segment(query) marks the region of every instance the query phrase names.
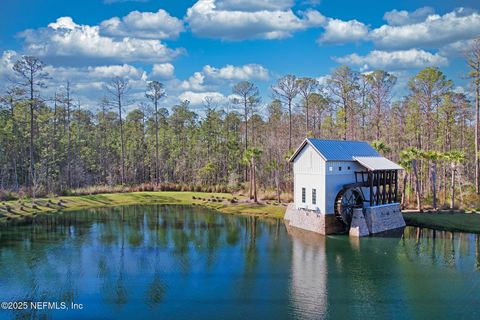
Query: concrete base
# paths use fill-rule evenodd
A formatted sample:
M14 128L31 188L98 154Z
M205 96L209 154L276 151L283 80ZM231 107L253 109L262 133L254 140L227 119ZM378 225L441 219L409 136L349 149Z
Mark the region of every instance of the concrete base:
M378 206L371 207L364 208L364 215L366 223L371 234L376 234L391 230L402 228L406 226L405 222L401 213L400 204L396 203L391 204L387 204Z
M384 233L391 230L402 230L406 225L404 220L398 203L394 203L361 209L355 209L353 215L349 234L354 237L360 237L367 236L371 234L377 234ZM345 233L346 231L344 224L337 220L334 214L323 214L312 211L302 210L296 209L293 204L289 204L286 211L284 218L288 223L289 226L325 235L332 234Z
M301 210L296 209L293 204L289 204L286 211L284 218L288 222L290 226L313 232L325 235L345 232L345 228L342 223L337 220L333 214L326 214L317 213L313 211Z
M349 235L355 237L362 237L370 235L370 231L369 230L363 213L363 209L361 208L357 208L359 209L354 209L352 219L351 225L350 226Z

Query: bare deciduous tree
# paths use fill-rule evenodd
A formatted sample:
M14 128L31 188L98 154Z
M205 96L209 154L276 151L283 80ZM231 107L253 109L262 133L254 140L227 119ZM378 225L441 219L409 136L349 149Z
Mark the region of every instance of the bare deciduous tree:
M305 110L305 134L308 135L310 128L309 124L310 114L309 115L310 107L310 98L309 100L310 95L316 92L320 83L317 80L312 78L305 77L297 80L299 93L302 98L303 102L303 106Z
M118 109L120 133L121 147L121 183L124 184L125 182L125 145L123 128L122 109L123 108L122 104L126 94L129 89L129 83L127 79L116 77L106 84L105 88L110 95L114 101L113 102L117 105Z
M334 70L334 71L327 81L332 95L334 96L335 100L341 107L343 112L344 132L344 140L351 139L353 138L353 119L355 107L355 101L358 94L359 86L358 82L359 78L359 73L346 66L341 66Z
M286 75L278 80L277 84L274 86L272 88L274 95L277 98L287 105L288 109L289 117L289 150L293 149L292 148L292 105L293 101L299 92L299 85L297 81L297 77L294 75Z
M391 95L391 91L396 82L397 78L389 73L385 71L381 70L377 70L372 72L365 75L365 77L368 87L368 99L372 104L374 108L375 139L380 140L381 123L385 108L390 102Z
M146 97L152 101L154 105L154 110L155 132L155 181L158 186L160 181L159 166L159 140L158 133L159 135L158 118L158 103L160 99L166 95L163 84L157 81L152 81L148 83Z
M244 133L245 151L248 147L248 124L249 106L251 102L259 99L259 91L257 87L253 83L246 81L241 81L234 86L232 90L233 94L240 96L240 100L234 101L238 104L242 104L244 108L244 114L245 126Z

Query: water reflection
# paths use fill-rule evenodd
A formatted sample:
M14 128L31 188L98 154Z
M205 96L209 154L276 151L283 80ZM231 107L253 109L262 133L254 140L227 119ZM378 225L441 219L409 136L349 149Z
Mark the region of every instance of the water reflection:
M478 235L406 228L400 237L354 239L347 236L321 236L286 227L282 221L223 215L198 207L170 206L133 206L127 207L92 210L37 217L28 223L18 223L0 227L0 301L58 301L84 303L87 307L81 311L28 310L11 313L0 311L0 318L12 316L20 318L108 318L193 318L199 319L292 318L310 319L333 318L451 318L480 316L475 306L480 302L480 240Z
M292 237L292 254L291 277L291 300L294 315L299 317L324 318L327 314L327 287L328 269L326 253L326 236L304 231L293 227L289 227L287 222L286 227L288 232Z
M292 260L291 300L294 306L294 314L302 318L380 318L456 318L461 317L472 318L478 311L472 303L480 302L479 246L479 235L455 233L408 227L399 235L388 234L384 237L352 238L341 236L330 236L326 237L287 226L287 230L293 241Z

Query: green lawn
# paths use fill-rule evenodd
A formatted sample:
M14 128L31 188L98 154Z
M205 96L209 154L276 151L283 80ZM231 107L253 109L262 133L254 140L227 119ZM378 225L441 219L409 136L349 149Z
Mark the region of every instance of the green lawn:
M403 215L407 225L411 225L415 226L424 227L441 230L452 231L465 232L480 233L480 214L474 213L463 213L452 211L442 211L438 212L428 212L424 213L412 212L404 212Z
M241 214L283 219L286 207L282 205L245 203L246 198L237 196L239 203L229 203L233 196L225 193L177 192L135 192L131 193L118 193L48 198L37 198L33 206L30 200L0 202L0 221L30 217L40 214L49 212L78 210L91 208L113 206L141 204L170 204L199 205L214 209L220 212L228 214ZM407 225L417 226L452 231L458 231L480 233L480 214L443 211L438 213L427 213L407 212L403 213ZM218 202L206 201L213 197L221 198Z
M246 198L237 196L239 203L229 203L233 197L231 194L219 193L183 192L133 192L131 193L121 193L103 194L79 196L69 196L50 198L42 198L36 199L34 206L30 200L0 202L0 221L5 220L30 217L43 213L59 211L68 211L99 207L141 204L171 204L200 205L214 209L227 214L241 214L252 215L275 218L283 218L286 207L272 204L265 204L243 203ZM212 197L217 197L219 202L207 201L207 199L212 200Z

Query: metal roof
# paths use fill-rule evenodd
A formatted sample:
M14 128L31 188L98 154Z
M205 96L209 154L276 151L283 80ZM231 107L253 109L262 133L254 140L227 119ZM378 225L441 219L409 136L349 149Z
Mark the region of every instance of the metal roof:
M354 161L353 157L381 157L381 155L372 147L366 142L362 141L334 140L326 140L307 138L294 153L290 159L292 162L301 150L302 150L306 143L308 143L327 161Z
M370 170L402 170L403 168L399 165L393 162L386 158L382 157L355 157L353 158L363 166Z

